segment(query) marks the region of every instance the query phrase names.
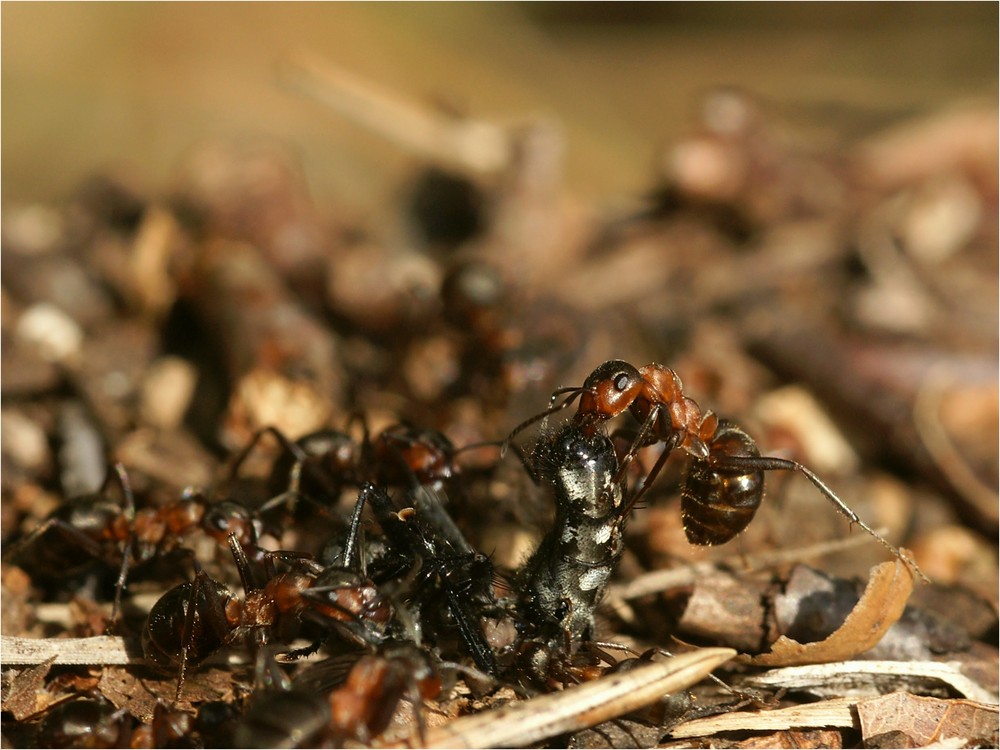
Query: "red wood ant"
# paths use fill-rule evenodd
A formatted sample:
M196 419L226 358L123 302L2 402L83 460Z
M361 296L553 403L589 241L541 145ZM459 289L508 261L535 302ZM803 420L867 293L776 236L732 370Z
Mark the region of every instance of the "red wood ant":
M432 665L426 654L416 648L401 644L383 654L362 656L352 667L343 684L328 695L331 712L331 728L336 738L342 742L345 738L366 744L386 730L402 698L406 697L413 705L421 738L423 734L423 721L419 709L423 701L437 698L442 692L442 680L436 667Z
M294 441L272 425L259 430L231 464L230 476L234 478L257 444L268 434L281 446L282 455L273 465L268 482L272 496L258 512L263 512L289 500L304 497L317 507L326 508L348 487L360 488L366 481L387 487L409 486L413 484L430 485L437 490L460 473L455 457L459 451L444 434L433 430L418 429L402 422L386 428L374 438L370 437L367 426L360 417L355 417L362 424L362 435L360 443L346 433L327 429L308 434Z
M101 696L91 697L82 696L57 705L49 710L39 726L34 745L43 748L113 748L126 746L132 729L130 717Z
M180 539L198 529L222 543L232 533L244 544L251 545L256 542L256 530L249 512L237 504L228 502L211 505L198 493L188 490L177 502L162 507L137 509L125 466L117 462L111 468L101 488L95 493L75 498L56 509L48 518L21 540L5 555L5 559L18 560L31 548L34 567L43 576L64 575L94 560L120 560L111 621L116 621L129 571L132 565L146 562L157 556L178 548ZM120 502L109 495L113 484L118 484L122 497ZM43 537L60 537L48 543L42 543Z
M295 681L268 686L257 693L238 723L233 734L234 747L277 747L342 746L348 741L367 745L387 729L401 701L405 698L413 705L419 731L423 737L423 718L419 709L424 701L439 697L443 685L437 661L431 654L408 643L391 643L377 654L355 653L341 654L313 665Z
M928 580L912 559L868 526L815 473L794 460L760 455L755 441L736 425L702 409L692 398L684 395L681 380L674 370L654 362L639 368L620 360L610 360L597 367L585 380L582 386L561 388L554 392L549 409L517 426L504 442L508 442L527 426L569 406L577 397L581 401L572 422L587 435L599 431L611 419L629 410L641 425L630 447L621 460L616 480L621 480L640 448L661 441L665 448L643 482L635 488L621 512L627 515L657 476L672 451L678 447L688 453L691 459L682 488L682 516L687 540L696 545L720 545L732 539L749 524L764 498L764 472L776 470L797 471L804 476L851 522L867 532L924 580ZM560 403L555 402L561 393L570 395Z
M365 644L378 641L392 615L391 606L371 581L353 570L337 566L325 567L296 553L264 552L265 580L259 580L241 541L233 533L227 539L245 592L242 601L222 583L200 570L193 581L182 583L169 590L155 603L148 616L142 634L142 646L146 658L162 669L179 668L177 695L179 700L188 666L195 666L222 647L247 637L255 649L269 643L271 632L281 617L301 618L309 613L327 625L343 625L355 640ZM356 558L357 540L356 533L349 535L343 558L348 562ZM362 494L355 510L353 528L359 521L364 499ZM279 573L274 566L277 559L291 564L289 570Z

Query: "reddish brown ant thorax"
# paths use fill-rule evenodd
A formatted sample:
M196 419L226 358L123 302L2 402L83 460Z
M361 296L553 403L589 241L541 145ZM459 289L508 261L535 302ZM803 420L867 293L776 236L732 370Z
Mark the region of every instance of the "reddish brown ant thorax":
M184 498L164 509L163 516L168 528L173 535L180 535L186 533L198 525L204 516L206 508L205 502L199 498Z
M703 438L705 425L711 426L713 422L717 425L717 420L710 412L703 415L700 407L692 398L685 397L671 405L671 415L674 422L674 427L679 435L679 447L698 458L706 458L710 453L709 443L714 435L714 428L707 436Z

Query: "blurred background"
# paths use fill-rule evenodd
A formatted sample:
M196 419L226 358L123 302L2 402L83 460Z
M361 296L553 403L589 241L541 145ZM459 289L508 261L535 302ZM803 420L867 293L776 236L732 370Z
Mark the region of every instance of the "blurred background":
M344 537L360 484L395 462L368 456L369 446L406 422L413 446L441 449L442 506L470 543L505 574L517 570L551 524L553 501L515 457L545 443L537 420L499 457L498 442L546 405L557 386L579 385L605 359L672 367L701 408L737 420L762 450L809 466L891 544L906 547L935 585L917 587L910 604L923 612L886 642L893 659L959 661L996 693L998 564L998 128L998 3L7 3L2 3L1 521L4 546L28 540L0 574L4 636L104 633L125 545L106 540L79 550L73 572L60 564L68 537L31 534L103 482L110 460L125 465L138 509L160 512L196 485L211 501L235 499L264 518L263 546L319 557ZM741 610L717 577L667 584L606 615L608 629L651 644L680 639L756 651L782 633L762 592L791 591L792 559L859 581L890 553L851 525L799 472L768 472L766 503L731 545L689 545L679 502L690 462L676 449L629 519L615 585L690 563L721 558L742 576L748 555L772 555L777 567L745 573L752 606L732 622L715 613ZM155 561L130 575L128 592L155 601L184 569ZM321 504L273 504L298 482L290 447L254 435L272 425L309 456L300 489ZM230 553L206 539L196 549L210 574L239 587ZM629 464L628 488L636 488L677 436L670 430ZM131 600L123 632L139 634L146 612ZM32 730L9 720L5 703L2 732ZM827 585L809 577L802 602ZM638 429L626 413L608 431ZM174 698L173 675L157 695ZM244 464L233 456L256 444Z
M585 199L641 191L652 173L655 152L688 128L699 96L716 84L745 87L812 135L831 141L870 132L897 119L972 100L997 101L997 6L992 3L662 3L348 3L287 5L275 3L31 3L5 4L2 11L3 185L5 202L64 197L95 169L124 165L158 186L190 147L208 137L273 138L296 149L315 197L364 207L385 199L409 156L396 147L277 85L277 64L288 52L306 49L408 98L446 101L468 115L504 122L535 114L553 118L565 132L567 183Z
M373 433L397 420L440 431L458 446L498 439L545 406L554 387L579 383L606 358L668 364L703 408L737 417L762 447L812 467L894 543L908 545L934 580L974 587L995 603L997 590L998 12L997 3L331 3L7 3L2 6L4 530L28 529L75 489L97 487L110 455L126 464L142 503L166 503L188 484L211 485L259 427L275 424L292 439L366 415ZM480 549L509 549L511 568L531 543L514 540L551 506L508 453L495 482L468 482L471 514L455 516ZM847 525L806 481L775 477L757 521L739 538L741 552L845 537ZM687 545L677 507L682 466L670 463L629 526L641 564L651 568L708 554L736 554ZM886 552L871 544L865 554L842 553L839 570L860 576ZM83 471L63 448L77 440L94 447ZM487 475L497 461L494 450L466 459ZM657 456L645 453L632 467L648 469Z

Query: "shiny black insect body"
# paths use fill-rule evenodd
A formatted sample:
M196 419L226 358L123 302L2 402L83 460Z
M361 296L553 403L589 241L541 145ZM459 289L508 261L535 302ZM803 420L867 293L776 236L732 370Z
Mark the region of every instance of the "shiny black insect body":
M555 523L517 575L516 584L522 604L531 621L556 623L572 642L589 639L593 633L595 611L604 594L610 577L623 551L623 484L617 480L618 462L611 440L599 431L588 435L571 421L557 431L541 438L529 457L530 467L539 482L551 489L556 505Z

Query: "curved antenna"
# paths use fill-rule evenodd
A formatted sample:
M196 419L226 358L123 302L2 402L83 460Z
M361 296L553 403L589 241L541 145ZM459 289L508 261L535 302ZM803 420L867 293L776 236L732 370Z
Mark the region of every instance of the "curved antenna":
M852 523L860 527L874 538L922 580L926 583L931 583L930 579L920 570L915 561L869 526L845 503L813 472L803 465L793 460L764 456L722 456L714 455L704 459L713 470L720 471L733 471L743 473L750 471L767 471L776 470L797 471L804 475L837 510Z

